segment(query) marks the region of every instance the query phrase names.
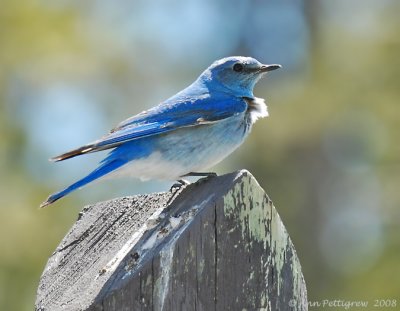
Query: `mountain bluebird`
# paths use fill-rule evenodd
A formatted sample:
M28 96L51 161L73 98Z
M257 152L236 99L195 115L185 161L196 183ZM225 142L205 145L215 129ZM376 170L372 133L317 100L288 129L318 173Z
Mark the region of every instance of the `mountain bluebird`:
M123 175L130 175L141 179L178 180L185 176L203 176L208 174L197 173L212 167L230 154L242 143L249 133L253 124L260 118L266 117L268 113L264 100L253 95L253 89L257 81L268 72L280 68L277 64L265 65L251 57L228 57L216 61L209 67L189 86L157 106L142 112L124 121L100 139L51 159L53 161L60 161L84 154L111 149L109 153L94 171L68 187L48 197L41 207L48 205L91 182L104 176Z

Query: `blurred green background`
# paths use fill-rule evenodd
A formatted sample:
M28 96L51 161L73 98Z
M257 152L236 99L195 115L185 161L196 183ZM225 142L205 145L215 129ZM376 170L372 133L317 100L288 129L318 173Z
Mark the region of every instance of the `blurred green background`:
M171 184L158 182L139 182L135 180L105 181L79 191L47 209L39 210L38 206L49 194L74 181L93 168L102 155L91 155L58 164L48 163L47 158L98 138L122 120L162 101L187 85L214 60L229 55L253 56L263 62L283 64L283 69L271 74L256 86L255 96L268 98L270 117L258 122L246 143L215 170L220 174L243 168L251 171L273 200L293 240L302 264L310 301L342 299L353 300L396 299L400 305L400 177L400 5L399 1L346 0L252 1L235 0L211 1L167 1L155 4L148 1L87 1L3 0L0 12L0 202L0 310L32 310L39 278L48 258L76 219L83 205L120 196L168 190Z

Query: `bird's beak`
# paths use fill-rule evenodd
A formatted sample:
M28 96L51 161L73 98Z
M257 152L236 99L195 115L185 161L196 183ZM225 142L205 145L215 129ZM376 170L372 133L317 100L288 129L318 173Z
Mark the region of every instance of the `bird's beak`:
M261 72L267 72L275 70L281 68L282 66L278 64L272 64L268 65L262 65L260 69L258 70Z

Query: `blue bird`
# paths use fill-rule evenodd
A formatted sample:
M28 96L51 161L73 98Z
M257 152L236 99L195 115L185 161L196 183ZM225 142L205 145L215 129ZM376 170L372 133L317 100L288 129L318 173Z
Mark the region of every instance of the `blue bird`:
M203 176L209 173L199 173L217 164L235 150L246 138L257 119L269 116L263 99L253 96L253 89L258 80L268 72L280 68L277 64L265 65L251 57L228 57L216 61L203 72L191 85L155 107L140 113L122 122L99 140L52 158L51 161L62 161L79 155L111 149L108 155L102 160L97 168L86 176L64 189L51 195L40 206L44 207L93 181L105 176L129 175L144 180L154 179L165 180L178 180L185 176Z

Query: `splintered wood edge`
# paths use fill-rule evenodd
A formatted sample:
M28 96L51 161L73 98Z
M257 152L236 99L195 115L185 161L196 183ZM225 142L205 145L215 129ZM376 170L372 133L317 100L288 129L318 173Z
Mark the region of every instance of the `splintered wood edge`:
M155 255L154 251L157 249L161 260L160 264L165 268L155 283L155 291L161 294L169 279L169 272L168 268L171 264L174 245L181 235L189 226L199 212L212 201L223 200L223 213L228 216L239 213L237 221L242 231L242 237L248 231L254 241L261 242L276 255L271 258L280 276L284 265L287 251L293 252L290 264L293 276L293 296L298 302L306 300L306 292L304 280L301 271L301 267L292 243L283 225L279 216L268 197L253 176L246 169L241 171L222 176L216 178L227 184L213 183L212 180L203 182L213 184L217 193L213 193L200 203L190 207L177 217L166 214L171 204L156 209L152 215L144 221L143 225L132 235L99 272L95 279L101 278L105 280L113 275L117 269L124 265L122 270L125 274L122 279L128 278L140 270L141 266L150 258ZM243 204L238 212L234 198L240 196L245 201L250 199L254 201L265 200L268 204L268 209L260 205L256 205L249 209L251 201ZM95 296L88 299L84 304L88 306L99 299L103 299L111 293L102 286ZM117 199L93 205L84 209L82 214L94 212L93 208L99 204L121 204L123 199ZM42 277L51 269L57 269L54 257L60 248L50 258ZM268 305L268 291L260 293L264 305ZM137 258L125 260L134 249L138 254ZM268 231L265 226L260 226L260 222L265 222L270 221ZM284 280L278 278L278 294ZM189 187L193 193L198 189L194 183ZM75 230L79 219L63 241ZM42 301L37 301L36 308L40 306ZM41 293L39 287L37 299ZM302 310L299 305L299 309L295 308L292 310ZM52 306L48 301L45 305ZM65 247L61 243L60 247Z

